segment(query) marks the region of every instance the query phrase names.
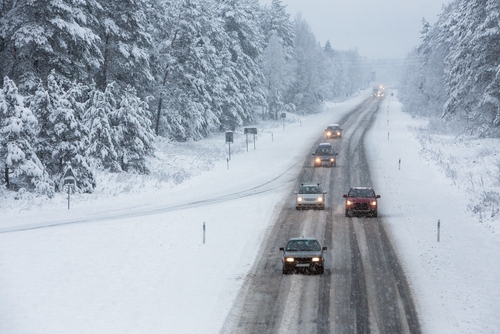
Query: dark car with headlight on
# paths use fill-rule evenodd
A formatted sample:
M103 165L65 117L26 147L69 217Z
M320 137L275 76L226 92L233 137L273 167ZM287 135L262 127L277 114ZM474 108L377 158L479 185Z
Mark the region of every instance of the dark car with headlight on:
M319 183L315 184L301 184L298 190L294 192L296 195L296 210L309 209L314 209L325 210L325 195L327 192L323 190Z
M354 187L349 190L350 191L342 196L345 198L345 216L348 217L354 215L366 215L376 217L378 216L378 203L377 199L381 196L376 194L372 187Z
M336 167L336 158L338 154L334 152L334 149L331 143L320 143L312 155L314 156L313 161L313 165L316 167L321 166L325 166Z
M342 129L339 124L330 124L325 131L325 135L326 139L339 138L343 137L342 136Z
M288 241L287 246L278 248L282 251L282 270L283 274L288 274L297 271L305 271L309 273L324 274L324 252L328 247L321 247L320 243L314 238L293 238Z

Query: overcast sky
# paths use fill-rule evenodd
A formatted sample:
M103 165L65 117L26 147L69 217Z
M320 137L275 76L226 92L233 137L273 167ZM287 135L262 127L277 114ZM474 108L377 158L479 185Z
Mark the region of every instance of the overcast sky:
M282 0L282 4L287 6L287 10L292 19L300 12L311 28L318 41L323 45L329 39L334 49L345 50L356 48L360 55L371 59L388 58L404 58L412 48L420 44L420 33L422 26L422 17L433 25L437 20L437 16L441 13L442 5L450 3L452 0ZM273 0L258 0L262 5L269 5Z

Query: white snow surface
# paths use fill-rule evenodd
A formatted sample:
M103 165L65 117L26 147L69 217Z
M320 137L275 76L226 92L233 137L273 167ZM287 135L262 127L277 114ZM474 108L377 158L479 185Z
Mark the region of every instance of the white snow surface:
M67 194L58 194L51 200L25 193L16 200L11 192L0 190L0 334L46 333L218 333L258 253L259 248L285 198L293 189L304 158L329 123L338 123L345 114L369 95L370 91L364 91L343 103L328 103L322 113L306 116L288 114L285 124L259 123L254 149L252 135L248 145L241 130L235 132L235 142L231 146L231 161L227 160L228 147L222 133L198 142L178 143L160 143L157 155L151 162L151 176L98 173L98 187L93 195L72 195L68 209ZM500 333L500 227L498 221L498 201L480 205L485 195L500 188L499 140L434 135L425 130L426 121L405 114L396 96L385 98L372 128L366 138L375 190L382 195L379 210L412 287L424 333ZM440 241L436 238L438 220L440 224ZM203 241L203 223L207 228ZM326 245L335 253L334 245Z

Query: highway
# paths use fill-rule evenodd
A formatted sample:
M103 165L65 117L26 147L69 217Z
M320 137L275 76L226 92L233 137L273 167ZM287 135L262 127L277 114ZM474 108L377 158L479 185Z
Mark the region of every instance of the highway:
M337 167L313 167L311 152L304 157L303 167L295 183L320 183L327 190L326 207L325 211L317 210L296 211L293 192L284 200L273 225L266 235L257 259L235 301L222 329L223 333L422 333L409 286L384 227L384 213L379 211L379 218L345 217L343 194L353 186L372 186L369 164L365 153L364 136L374 121L381 99L370 98L335 123L340 123L343 129L343 138L328 140L320 137L311 149L312 153L318 143L327 141L332 143L338 153ZM316 237L322 245L328 248L324 275L293 274L283 275L281 269L281 255L279 250L291 237ZM382 193L380 201L385 200Z

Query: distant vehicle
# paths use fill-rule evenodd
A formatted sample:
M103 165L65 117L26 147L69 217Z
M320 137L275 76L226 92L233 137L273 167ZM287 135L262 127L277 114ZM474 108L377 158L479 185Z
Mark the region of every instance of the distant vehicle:
M341 138L342 134L342 129L339 124L330 124L325 131L325 137L328 139L337 138Z
M285 247L278 248L282 251L282 270L283 274L288 274L298 270L306 271L311 273L322 274L324 273L324 255L323 251L327 250L327 247L321 247L320 243L314 238L291 238Z
M311 155L315 156L313 161L314 167L326 165L331 167L335 167L336 165L336 157L338 154L334 152L333 146L329 143L320 143L317 148L315 152Z
M350 191L342 196L345 198L345 216L348 217L354 215L367 215L375 217L379 216L378 215L378 204L377 200L381 196L376 194L372 187L354 187L349 190Z
M311 208L315 209L324 210L325 208L325 195L327 192L323 190L319 183L315 184L301 184L298 191L293 192L296 194L296 210L310 209Z

